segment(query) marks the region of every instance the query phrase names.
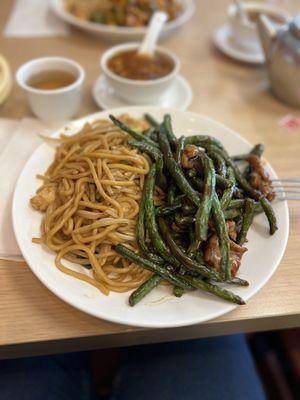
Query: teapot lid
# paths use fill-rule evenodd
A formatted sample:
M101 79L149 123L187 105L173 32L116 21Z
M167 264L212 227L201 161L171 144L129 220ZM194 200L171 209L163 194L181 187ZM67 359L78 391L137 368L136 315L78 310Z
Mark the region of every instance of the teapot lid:
M292 34L299 39L300 39L300 14L299 14L291 21L290 25L290 29Z

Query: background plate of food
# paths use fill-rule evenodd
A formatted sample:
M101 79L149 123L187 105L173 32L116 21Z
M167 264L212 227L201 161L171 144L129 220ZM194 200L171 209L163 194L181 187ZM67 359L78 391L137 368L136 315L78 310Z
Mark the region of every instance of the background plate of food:
M247 235L241 231L246 219L242 217L256 201L248 200L247 205L239 198L247 186L234 186L236 193L226 190L232 187L220 178L222 164L216 154L227 154L224 147L230 155L248 154L253 147L239 135L218 122L195 113L155 107L128 107L97 113L73 122L57 132L34 152L22 171L16 186L13 202L13 221L16 237L24 258L33 272L47 288L60 298L76 308L93 316L122 324L145 327L175 327L199 323L225 314L253 296L271 277L283 256L287 241L289 228L288 208L286 202L272 201L278 228L271 226L274 234L270 236L268 220L263 212L256 212ZM269 178L276 178L276 174L269 164L259 158L260 146L247 157L251 167L248 173L253 185L271 200L273 196ZM176 137L185 136L185 142L162 132L158 134L159 144L155 142L157 133L143 117L148 112L158 121L162 121L166 113L170 115ZM208 183L215 187L209 220L205 220L205 213L196 214L195 204L205 197L209 198ZM225 236L230 238L230 257L224 271L218 248L218 236L224 245ZM193 254L185 246L196 243L199 232L189 228L196 226L195 215L201 219L200 236L207 234ZM153 272L162 273L165 279L152 280L152 289L147 287L134 298L131 293L152 277ZM179 161L168 155L168 141L173 145L185 143L184 150ZM190 185L188 189L173 171L174 162L179 164ZM112 113L130 127L128 136L121 123L121 130L108 117ZM195 169L205 184L197 193L193 180L195 176L189 172ZM203 166L208 153L217 166L210 161L203 170L193 163L202 160ZM171 253L163 254L159 234L168 245ZM136 260L136 249L145 246L146 250ZM164 170L159 165L161 151L164 155ZM219 281L223 274L229 273L225 284ZM234 211L224 197L225 192L234 207ZM171 214L167 203L173 195ZM225 201L226 212L217 208ZM191 286L202 290L185 290L186 285ZM171 263L161 262L162 254ZM218 175L212 175L212 168L216 168ZM168 120L165 116L165 127L168 132ZM147 134L141 138L140 132L145 130ZM181 253L188 252L189 261ZM229 276L237 272L235 281ZM158 185L154 190L155 173ZM250 284L240 286L246 279ZM196 150L190 143L199 144ZM176 191L170 190L172 181ZM209 233L201 231L205 225ZM238 209L241 200L244 207Z
M58 16L70 24L78 28L103 37L112 41L140 40L146 32L146 28L153 12L158 9L164 11L168 14L169 19L162 31L162 36L171 34L190 19L194 12L194 0L160 0L154 2L150 0L123 1L111 0L52 0L52 5L53 9Z

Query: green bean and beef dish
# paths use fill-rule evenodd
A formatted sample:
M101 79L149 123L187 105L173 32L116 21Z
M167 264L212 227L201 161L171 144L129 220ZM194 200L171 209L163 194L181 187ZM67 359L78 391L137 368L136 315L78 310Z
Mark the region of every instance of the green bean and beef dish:
M248 282L237 276L247 244L247 235L255 214L263 212L268 220L270 236L278 230L276 218L271 203L275 197L271 181L261 159L264 149L263 144L256 145L249 153L231 157L220 141L209 135L182 136L178 139L174 134L170 115L165 115L162 121L157 121L150 115L144 115L150 127L143 132L138 132L111 115L110 118L117 127L129 134L128 144L149 156L152 161L151 169L145 179L136 230L136 239L139 249L138 253L120 243L114 248L121 256L154 274L130 295L129 304L134 306L159 285L167 281L172 286L174 296L179 297L192 290L200 290L230 302L244 305L244 300L223 285L248 286ZM155 205L154 193L157 189L164 194L165 203L159 206Z

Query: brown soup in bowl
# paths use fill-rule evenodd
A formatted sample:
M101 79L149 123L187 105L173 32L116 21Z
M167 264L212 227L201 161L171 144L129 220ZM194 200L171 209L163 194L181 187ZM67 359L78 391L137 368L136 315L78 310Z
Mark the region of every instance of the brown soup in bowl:
M109 58L108 65L109 69L114 73L124 78L135 80L152 80L161 78L171 73L174 68L174 63L172 59L166 55L158 51L152 56L138 54L136 49L118 53L110 59Z

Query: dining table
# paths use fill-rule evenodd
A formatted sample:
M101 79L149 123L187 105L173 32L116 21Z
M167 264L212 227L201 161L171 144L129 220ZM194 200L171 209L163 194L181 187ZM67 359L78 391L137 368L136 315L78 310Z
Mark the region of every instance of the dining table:
M289 239L285 253L275 273L263 288L245 304L216 319L191 326L157 329L126 326L98 319L82 312L65 303L49 291L33 274L25 262L0 260L0 359L127 346L216 336L300 327L300 201L291 201L289 205L290 221ZM216 29L227 23L226 10L230 1L222 0L210 0L208 7L205 2L196 2L195 12L190 21L172 35L162 40L161 44L176 53L181 63L181 73L190 83L193 93L193 99L188 110L207 116L228 126L252 143L264 143L266 147L266 157L281 178L300 177L300 128L289 129L280 122L288 116L300 117L299 110L289 107L275 98L270 91L266 65L250 65L230 59L215 48L213 38ZM13 0L0 0L0 53L6 57L14 74L20 65L31 59L44 56L62 56L72 58L81 64L87 73L83 89L83 100L78 117L97 112L99 108L92 98L91 91L93 84L101 72L99 64L100 56L112 44L102 39L71 27L69 36L23 38L5 37L3 31L13 6ZM0 118L21 119L27 117L33 117L24 93L15 83L8 99L0 108ZM269 254L260 255L260 266L264 269L264 261Z

